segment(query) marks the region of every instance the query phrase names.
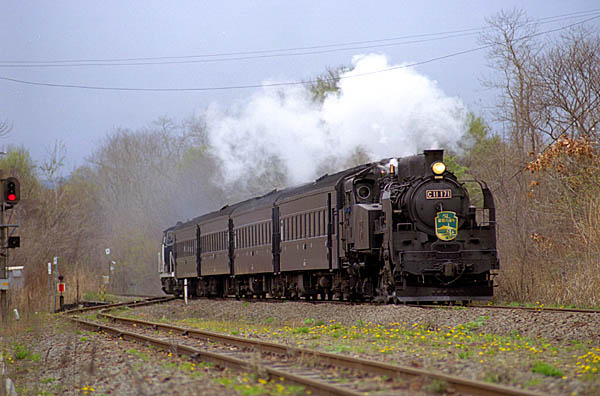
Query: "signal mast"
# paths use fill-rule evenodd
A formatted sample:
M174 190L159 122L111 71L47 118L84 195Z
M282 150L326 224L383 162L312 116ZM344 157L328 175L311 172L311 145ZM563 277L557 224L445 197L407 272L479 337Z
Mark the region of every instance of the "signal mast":
M18 205L20 200L20 183L18 179L14 177L0 178L0 256L0 321L6 321L8 317L8 290L9 286L8 277L8 262L9 250L20 247L20 237L13 235L20 223L20 206Z

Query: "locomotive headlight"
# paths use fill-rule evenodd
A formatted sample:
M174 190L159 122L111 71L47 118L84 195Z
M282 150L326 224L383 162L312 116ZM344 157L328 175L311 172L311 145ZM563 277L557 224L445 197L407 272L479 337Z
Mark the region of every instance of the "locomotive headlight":
M446 168L445 164L442 162L437 161L439 162L434 162L431 167L434 174L439 175L443 174L445 172Z

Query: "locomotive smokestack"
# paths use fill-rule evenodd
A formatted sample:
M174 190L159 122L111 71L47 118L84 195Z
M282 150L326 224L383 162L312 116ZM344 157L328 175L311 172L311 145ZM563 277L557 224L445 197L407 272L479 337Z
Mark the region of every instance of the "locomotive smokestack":
M431 174L431 163L438 161L443 161L443 150L424 150L423 154L415 155L398 159L398 174L401 179L409 176Z
M428 167L434 162L439 161L439 162L443 162L443 153L444 151L440 149L435 149L437 150L424 150L425 162L425 166Z

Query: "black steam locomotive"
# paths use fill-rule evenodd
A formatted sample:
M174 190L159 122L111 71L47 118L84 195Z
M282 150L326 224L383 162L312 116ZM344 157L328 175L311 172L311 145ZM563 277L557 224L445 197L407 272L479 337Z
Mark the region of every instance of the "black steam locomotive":
M165 231L159 259L159 270L163 289L167 294L182 295L185 291L194 296L222 296L324 299L365 300L386 302L487 300L493 295L492 271L499 266L496 249L495 210L492 194L485 183L477 181L480 209L472 205L467 188L445 167L442 150L426 150L424 154L366 164L331 175L324 175L312 183L267 194L235 204L176 225Z

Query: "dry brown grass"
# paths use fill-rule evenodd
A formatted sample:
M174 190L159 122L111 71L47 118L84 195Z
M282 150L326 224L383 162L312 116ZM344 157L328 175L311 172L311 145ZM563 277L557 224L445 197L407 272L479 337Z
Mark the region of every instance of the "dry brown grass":
M22 289L13 289L9 291L9 303L11 311L16 308L23 316L35 311L49 312L54 308L54 287L52 283L49 289L47 272L36 271L32 271L26 274L24 285ZM91 274L88 272L81 272L76 274L72 274L66 273L64 282L66 283L64 298L65 304L73 303L82 300L85 292L97 292L101 281L96 274ZM59 301L59 293L56 293L56 304L58 309Z

